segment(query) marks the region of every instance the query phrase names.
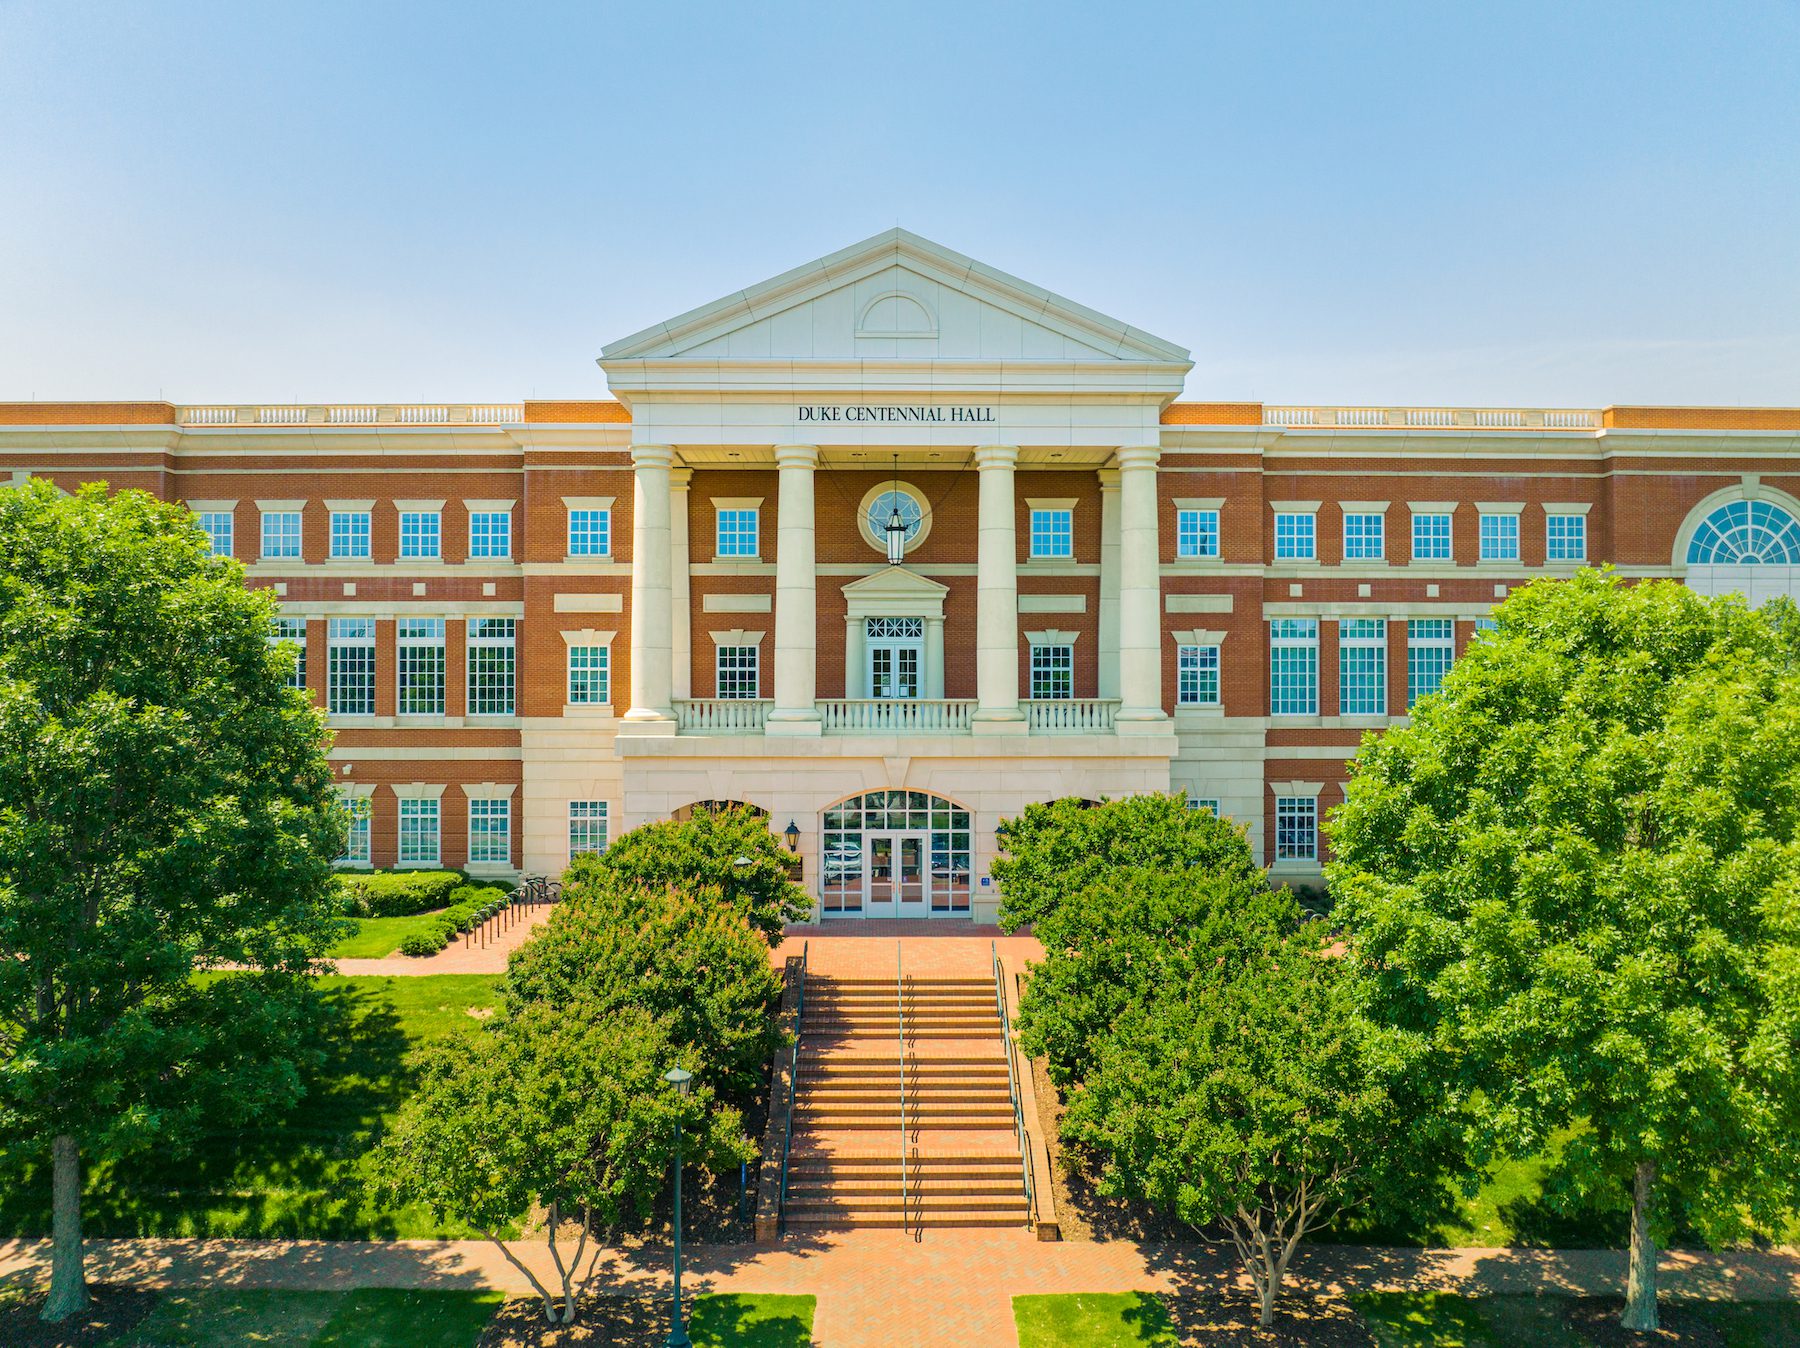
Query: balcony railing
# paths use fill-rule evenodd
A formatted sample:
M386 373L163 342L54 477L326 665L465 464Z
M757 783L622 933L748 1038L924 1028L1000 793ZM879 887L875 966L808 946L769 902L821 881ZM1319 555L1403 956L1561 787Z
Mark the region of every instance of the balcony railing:
M773 702L766 700L739 699L694 699L675 701L678 733L702 735L761 734Z
M1114 730L1115 714L1120 704L1117 699L1037 699L1021 701L1031 733L1056 734L1109 733Z
M1264 407L1264 425L1287 427L1389 428L1434 428L1592 430L1601 427L1600 412L1590 409L1518 409L1431 407L1341 407L1269 405Z
M523 421L523 404L511 404L299 405L240 405L184 406L178 409L178 422L188 426L358 426L381 425L404 426L493 425L517 424Z
M976 703L973 699L941 700L874 699L830 699L817 702L825 733L967 733Z

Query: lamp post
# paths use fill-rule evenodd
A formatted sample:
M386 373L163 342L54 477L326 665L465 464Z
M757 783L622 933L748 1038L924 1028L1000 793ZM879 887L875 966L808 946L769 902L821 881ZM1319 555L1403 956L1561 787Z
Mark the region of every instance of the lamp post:
M674 1193L673 1206L673 1291L671 1313L671 1329L666 1341L667 1348L692 1348L692 1342L686 1331L681 1310L681 1177L682 1162L680 1118L678 1113L675 1124ZM677 1066L666 1072L664 1079L675 1088L678 1096L687 1097L691 1088L692 1074Z

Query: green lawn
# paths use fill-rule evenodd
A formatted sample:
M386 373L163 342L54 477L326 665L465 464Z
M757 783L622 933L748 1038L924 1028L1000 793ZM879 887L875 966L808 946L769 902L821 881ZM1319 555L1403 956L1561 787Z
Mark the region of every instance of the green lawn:
M354 930L330 947L327 953L331 958L382 958L396 954L403 940L416 932L430 931L436 925L440 910L411 916L350 919Z
M213 1133L186 1155L141 1157L124 1164L95 1164L88 1171L83 1223L89 1235L355 1238L469 1236L477 1233L438 1224L421 1208L386 1209L364 1189L365 1157L408 1093L407 1053L421 1042L478 1025L474 1014L497 1005L494 975L437 975L399 978L330 977L319 980L328 1012L320 1038L326 1061L310 1076L307 1095L284 1117L266 1120L257 1127ZM0 1237L47 1235L49 1220L48 1172L41 1157L0 1156Z
M716 1294L697 1298L690 1315L689 1334L697 1348L806 1348L811 1342L816 1299L809 1295L744 1295Z
M1149 1293L1078 1293L1017 1296L1012 1299L1020 1348L1179 1348L1179 1339L1159 1298Z

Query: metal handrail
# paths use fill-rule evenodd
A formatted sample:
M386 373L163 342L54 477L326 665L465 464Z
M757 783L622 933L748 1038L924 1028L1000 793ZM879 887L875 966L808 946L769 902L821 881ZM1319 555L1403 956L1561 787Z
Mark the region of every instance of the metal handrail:
M783 1144L777 1220L784 1226L787 1206L794 1102L797 1094L798 1074L798 1058L803 1030L804 1007L809 950L809 941L803 943L794 1021L794 1041L791 1049L789 1086Z
M1015 1137L1020 1150L1022 1184L1027 1206L1027 1229L1035 1225L1036 1211L1034 1173L1030 1147L1030 1136L1024 1122L1018 1085L1018 1075L1004 989L1002 966L998 958L996 943L990 942L997 1011L1002 1029L1003 1047L1008 1070L1009 1088L1015 1119Z

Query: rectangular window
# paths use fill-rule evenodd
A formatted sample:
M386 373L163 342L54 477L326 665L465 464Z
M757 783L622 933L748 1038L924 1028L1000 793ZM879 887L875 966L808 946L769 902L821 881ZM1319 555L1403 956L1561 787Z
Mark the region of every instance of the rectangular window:
M368 864L371 860L371 799L366 796L354 796L345 794L338 799L345 814L347 827L345 852L336 860L341 864Z
M1339 625L1340 670L1339 674L1340 714L1344 716L1386 715L1387 706L1386 683L1386 621L1382 619L1356 618L1342 620Z
M337 559L354 558L366 559L371 556L370 535L371 515L365 511L334 512L330 513L330 556Z
M1516 561L1519 557L1519 517L1514 514L1482 514L1479 518L1479 558L1483 561L1505 560Z
M1069 699L1073 697L1073 646L1033 644L1030 648L1030 697L1034 699Z
M747 700L760 698L759 646L719 646L716 651L716 695L718 699Z
M1416 514L1412 516L1412 557L1413 561L1452 559L1452 515L1443 513L1431 514Z
M574 801L569 803L568 830L569 859L587 852L599 853L605 850L607 843L607 803L599 801Z
M262 514L261 555L263 559L297 559L301 557L301 513L297 511L269 511Z
M401 715L442 715L445 711L446 663L445 642L445 624L443 618L402 618L397 621L397 713Z
M1546 517L1546 557L1548 561L1584 561L1586 557L1585 536L1585 516L1577 514L1551 514Z
M755 508L724 508L717 511L716 553L721 557L753 558L758 555L759 511Z
M515 708L516 620L509 618L470 618L468 622L468 710L470 715L513 715Z
M369 618L332 618L328 623L327 709L330 713L341 715L373 715L375 701L375 643L374 620Z
M472 864L479 863L509 865L511 861L510 822L510 798L469 799L468 861Z
M1220 652L1218 646L1184 645L1178 647L1177 678L1178 705L1193 706L1218 706L1220 699Z
M287 687L304 689L306 685L306 625L304 619L293 617L278 617L273 620L269 642L272 647L288 642L296 648L294 654L295 661L294 668L286 682Z
M1344 560L1377 559L1384 557L1384 516L1376 513L1363 513L1344 515Z
M1317 800L1309 797L1278 797L1276 801L1276 860L1317 860Z
M441 523L439 511L414 512L408 511L400 513L400 558L436 559L441 556Z
M1186 800L1186 807L1191 810L1207 810L1216 816L1220 816L1220 801L1216 798L1205 798L1189 795Z
M504 559L510 557L510 512L471 512L469 554L471 558L487 558Z
M1178 558L1215 558L1219 556L1219 511L1210 509L1180 509L1177 513L1177 545L1176 554Z
M1316 619L1278 618L1270 622L1271 715L1318 715L1318 623Z
M440 802L436 799L403 798L399 802L399 831L398 860L400 865L438 864L440 860Z
M1316 557L1316 531L1315 515L1308 513L1276 513L1275 518L1275 556L1279 559L1312 559Z
M601 705L610 702L609 646L569 646L567 654L568 671L567 700L571 705Z
M200 527L207 536L211 553L216 556L231 556L233 552L234 518L231 512L201 512L196 516Z
M1474 621L1475 633L1478 637L1484 635L1497 635L1499 630L1497 620L1490 618L1479 618Z
M1035 558L1069 558L1073 557L1072 538L1072 509L1033 509L1030 513L1030 555Z
M1437 692L1454 659L1454 621L1450 619L1412 619L1407 623L1407 703L1409 710L1420 698Z
M569 511L568 530L568 552L570 556L605 556L610 554L610 509L575 509Z

